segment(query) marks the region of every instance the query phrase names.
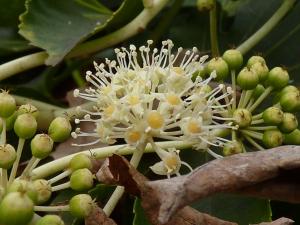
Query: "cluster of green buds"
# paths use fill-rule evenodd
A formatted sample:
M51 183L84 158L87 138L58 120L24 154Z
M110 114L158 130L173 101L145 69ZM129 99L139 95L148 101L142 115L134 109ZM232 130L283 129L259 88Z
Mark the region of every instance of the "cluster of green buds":
M284 143L289 144L299 144L300 132L298 128L298 122L295 113L300 110L300 92L295 86L289 85L290 79L287 70L282 67L276 67L269 69L264 58L260 56L253 56L248 59L244 66L244 60L242 55L238 50L232 49L224 52L223 57L212 58L206 65L204 69L200 71L200 75L204 76L211 73L212 71L216 71L217 77L217 81L221 82L226 81L231 73L231 86L233 90L233 96L231 100L226 100L233 102L227 106L227 111L220 116L231 118L234 123L237 127L237 130L231 129L231 136L232 142L229 142L223 149L223 155L229 155L247 151L246 143L252 145L255 149L262 150L266 148L271 148L279 146ZM225 131L224 136L229 135Z
M91 171L92 165L91 157L83 154L78 154L71 159L69 166L64 172L53 177L47 180L35 176L34 170L41 160L49 156L54 148L55 143L63 142L70 137L72 127L67 117L57 117L51 122L47 133L37 133L38 127L37 119L39 112L35 106L28 104L17 106L16 102L13 96L4 90L0 95L0 130L1 134L0 155L0 225L26 225L30 224L41 225L63 225L64 223L61 218L52 212L65 210L68 211L77 218L83 218L89 215L93 208L94 204L91 196L87 194L81 194L73 196L67 205L61 206L47 206L53 193L68 188L78 191L84 191L90 189L93 185L94 176ZM18 173L18 169L22 154L27 150L26 145L27 141L31 151L31 158L22 172ZM19 140L17 148L6 142L11 140L6 137L7 131L13 130ZM70 177L68 182L62 183L68 176ZM51 212L45 216L41 217L45 212ZM53 185L60 182L60 184ZM39 214L41 210L43 213Z

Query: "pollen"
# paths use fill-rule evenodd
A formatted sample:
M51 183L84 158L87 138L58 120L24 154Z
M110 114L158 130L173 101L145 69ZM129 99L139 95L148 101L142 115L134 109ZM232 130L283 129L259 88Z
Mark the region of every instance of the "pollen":
M137 131L129 131L127 135L127 139L129 143L134 143L138 142L141 138L141 133Z
M106 86L101 89L103 90L101 90L104 95L106 95L110 93L112 89L111 88L110 86Z
M172 70L178 75L184 75L185 72L183 68L181 67L173 67Z
M154 110L150 112L147 117L147 121L150 127L154 129L158 129L162 127L164 123L164 119L162 115L158 112L155 110Z
M137 105L140 101L138 96L136 95L132 95L128 97L128 103L132 106Z
M180 167L180 161L178 160L178 156L174 154L172 154L172 155L164 159L164 163L167 169L168 169L168 173L172 172L178 168L179 165Z
M199 133L201 132L201 128L199 124L195 121L190 121L187 126L188 131L191 133Z
M116 108L112 105L109 106L105 108L104 109L103 111L105 116L108 117L112 116L113 113L115 109Z
M166 97L167 101L170 105L179 105L181 101L181 100L178 96L174 94L171 94Z

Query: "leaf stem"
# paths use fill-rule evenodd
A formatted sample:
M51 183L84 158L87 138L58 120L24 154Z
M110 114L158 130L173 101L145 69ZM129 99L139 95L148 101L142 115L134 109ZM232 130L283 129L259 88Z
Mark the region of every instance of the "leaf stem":
M51 191L53 192L58 191L69 188L71 184L69 180L68 182L61 184L51 187Z
M17 150L17 156L10 173L9 181L8 182L8 186L12 183L16 176L17 171L19 164L19 162L21 157L25 142L25 139L21 138L19 138Z
M283 0L283 2L281 5L268 21L257 31L250 37L237 48L242 54L245 54L251 49L269 33L280 21L289 11L293 6L295 2L295 0Z
M270 86L266 89L265 90L261 95L260 95L249 109L250 112L254 111L261 103L271 92L274 89L272 88L274 87Z
M231 80L232 82L233 96L232 111L234 112L236 108L236 101L237 103L236 98L236 90L237 92L236 83L236 74L235 70L231 70Z
M216 0L214 0L214 5L212 9L211 9L209 14L210 16L210 38L211 46L212 56L215 57L219 56L218 42L217 33L217 9Z
M52 185L53 184L62 179L63 179L71 174L73 172L69 169L65 171L52 178L48 180L48 183Z
M49 212L54 212L69 211L69 205L64 205L62 206L34 206L34 211Z
M247 135L245 135L245 137L250 144L251 144L259 150L265 150L262 146L257 143L254 139Z

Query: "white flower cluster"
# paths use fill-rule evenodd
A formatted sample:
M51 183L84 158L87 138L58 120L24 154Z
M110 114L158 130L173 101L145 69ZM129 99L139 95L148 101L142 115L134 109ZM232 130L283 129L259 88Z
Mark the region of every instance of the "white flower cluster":
M90 133L82 131L78 128L71 134L74 138L81 136L91 136L96 138L95 142L84 144L87 145L101 142L112 144L118 139L123 139L127 144L137 147L150 143L162 160L152 168L155 173L168 175L177 174L182 163L179 157L177 149L164 150L159 148L155 143L156 139L175 140L182 140L194 143L196 148L205 150L217 157L219 156L212 151L209 146L223 146L228 140L218 136L216 131L226 128L233 129L231 118L224 118L227 112L226 107L232 102L227 99L232 93L231 89L221 84L213 89L208 83L217 75L213 72L205 81L199 76L193 81L192 76L202 69L202 65L208 56L199 57L196 47L182 54L183 48L178 48L176 55L172 54L173 43L168 40L163 42L161 49L149 49L153 41L148 41L146 46L142 46L137 50L133 44L128 48L115 49L117 60L110 61L106 58L106 63L95 64L96 73L87 70L86 79L92 86L81 92L75 89L74 96L95 102L94 112L84 111L87 113L83 119L76 119L74 123L87 122L95 123L95 130ZM178 59L184 54L183 60Z

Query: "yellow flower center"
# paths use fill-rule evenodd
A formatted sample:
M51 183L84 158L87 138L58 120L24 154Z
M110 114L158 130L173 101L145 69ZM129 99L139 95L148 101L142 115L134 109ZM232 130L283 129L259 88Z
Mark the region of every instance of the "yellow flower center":
M168 170L173 170L171 171L167 171L170 172L174 171L179 165L178 157L177 156L172 154L172 156L168 157L165 159L164 160L165 166L166 166Z
M103 110L105 116L108 117L112 116L113 113L115 109L116 108L112 105L111 105L107 107Z
M140 140L141 136L141 133L136 131L129 131L128 135L127 133L127 138L130 143L134 143Z
M201 128L197 122L195 121L190 121L187 126L188 131L191 133L197 133L201 132Z
M171 94L166 97L168 103L172 105L176 105L180 104L181 100L178 96L174 94Z
M162 115L158 112L154 110L150 112L147 117L147 121L150 127L154 129L158 129L162 127L164 123L164 119Z
M135 95L132 95L128 97L128 100L129 104L133 106L134 105L138 104L140 101L139 102L139 97Z
M111 86L106 86L102 88L102 93L106 95L110 93L112 89L111 90Z
M172 70L178 75L184 75L184 73L185 73L183 68L181 67L173 67Z

